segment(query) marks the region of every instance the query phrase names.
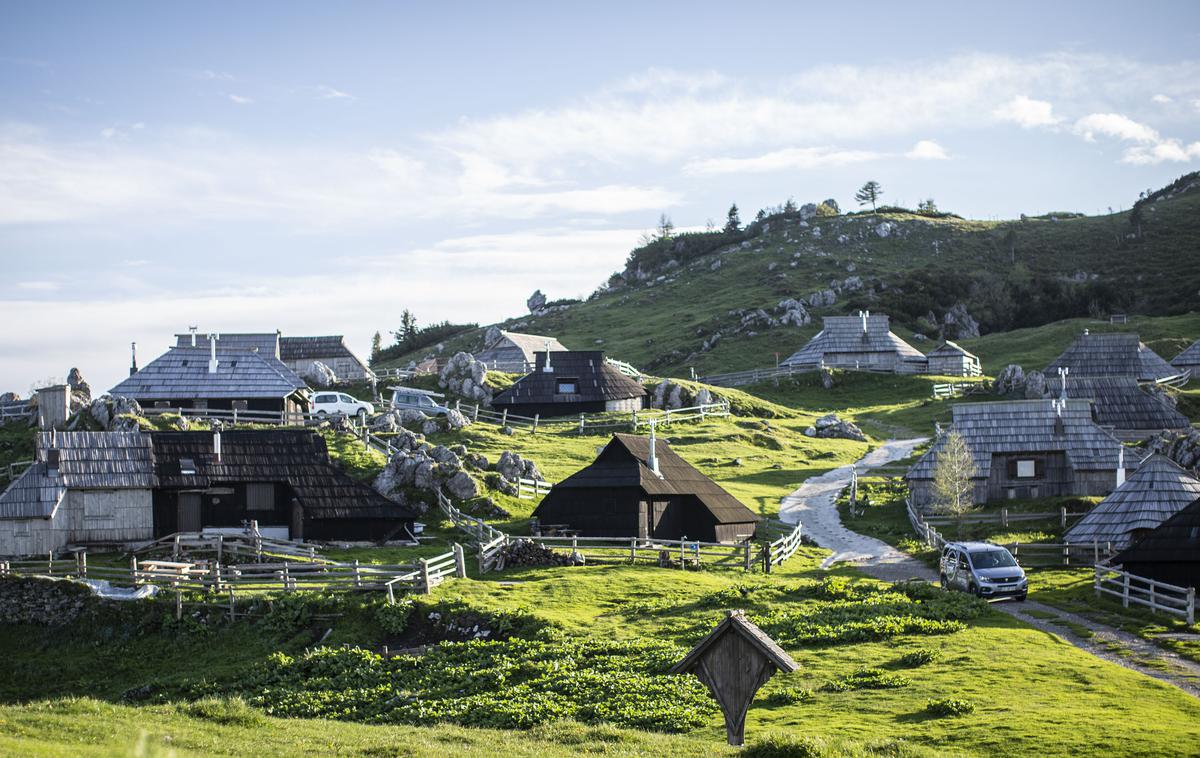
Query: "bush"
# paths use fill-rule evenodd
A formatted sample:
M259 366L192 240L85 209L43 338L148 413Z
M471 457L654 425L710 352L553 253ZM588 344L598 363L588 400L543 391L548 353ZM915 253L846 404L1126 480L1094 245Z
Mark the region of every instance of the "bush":
M786 687L770 692L764 699L765 703L771 705L788 705L792 704L810 702L815 699L815 694L811 689L795 687Z
M939 650L925 648L921 648L910 652L900 657L897 663L907 668L914 668L922 666L937 660L941 654Z
M399 635L406 629L413 609L413 602L406 598L393 605L382 605L376 611L376 620L384 632L393 635Z
M780 734L771 734L756 741L744 748L741 754L745 758L818 758L837 754L824 738L817 736L799 736Z
M870 668L860 670L841 678L828 681L820 688L824 691L835 692L870 689L878 689L901 688L909 685L910 681L907 677L876 668Z
M975 708L974 704L967 700L950 698L945 698L941 699L933 699L929 700L926 706L926 711L934 716L941 717L955 717L969 714L974 712Z
M240 697L225 698L206 698L182 705L179 711L188 716L227 726L256 727L264 725L266 720L261 712L251 707Z

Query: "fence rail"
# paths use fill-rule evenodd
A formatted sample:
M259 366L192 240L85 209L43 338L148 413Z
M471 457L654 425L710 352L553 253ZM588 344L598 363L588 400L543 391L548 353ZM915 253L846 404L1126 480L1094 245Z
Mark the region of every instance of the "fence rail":
M34 414L36 407L31 400L21 400L1 403L0 404L0 424L6 423L11 420L22 419L28 418Z
M765 572L770 573L771 567L782 564L793 555L802 543L802 531L800 522L793 524L785 522L768 519L766 525L769 533L774 532L780 534L778 538L763 547L763 564Z
M24 472L30 466L35 462L31 460L29 461L20 461L11 463L6 466L0 467L0 480L14 480Z
M1087 512L1076 513L1067 511L1066 507L1061 507L1058 511L1036 512L1009 512L1009 508L1003 508L997 513L980 513L968 514L961 517L929 515L920 514L921 520L934 526L947 526L959 524L971 524L992 523L1007 527L1011 524L1015 523L1055 519L1059 521L1061 526L1065 527L1070 519L1082 518Z
M519 491L517 495L519 499L536 499L548 493L553 485L549 482L542 480L522 478L518 478L517 486Z
M1192 587L1182 587L1143 577L1112 567L1097 565L1095 569L1094 590L1097 597L1101 597L1105 594L1120 598L1123 606L1128 608L1131 603L1148 607L1155 613L1162 612L1183 617L1190 626L1196 623L1196 589Z
M772 378L816 371L816 368L800 368L792 366L779 366L767 368L759 368L740 371L707 375L698 377L697 381L714 386L736 387L754 384Z

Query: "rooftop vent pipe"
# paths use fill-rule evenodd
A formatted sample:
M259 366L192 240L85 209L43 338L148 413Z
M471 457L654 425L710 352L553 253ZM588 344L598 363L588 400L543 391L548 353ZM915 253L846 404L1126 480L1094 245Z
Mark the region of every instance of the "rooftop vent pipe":
M648 450L647 467L657 476L662 478L659 467L656 451L656 420L649 421L650 431Z
M190 325L189 329L191 336L191 347L196 347L197 345L196 337L198 326L194 325Z
M865 335L868 331L868 325L869 311L862 311L860 310L859 314L861 319L862 325L862 330Z
M545 363L543 368L543 372L548 373L553 373L553 369L551 365L551 353L550 346L551 344L550 340L545 340Z
M222 463L221 433L221 427L219 423L213 423L213 452L216 463Z
M1061 367L1057 370L1060 377L1061 388L1060 399L1065 402L1067 399L1067 377L1069 373L1069 367Z
M208 368L208 373L212 374L216 373L219 363L216 354L216 343L219 338L219 334L209 334L210 350L210 358Z
M131 361L130 372L129 372L131 376L137 373L138 370L136 360L136 342L131 342Z
M1121 446L1118 457L1118 464L1116 472L1116 487L1118 488L1123 485L1126 479L1125 472L1125 465L1124 461L1125 457L1124 452L1124 447Z

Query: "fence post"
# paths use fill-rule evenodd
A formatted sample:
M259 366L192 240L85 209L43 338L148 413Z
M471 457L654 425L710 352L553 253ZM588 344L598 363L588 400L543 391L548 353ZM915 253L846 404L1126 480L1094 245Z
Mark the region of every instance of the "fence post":
M131 575L133 584L136 588L139 584L138 573L138 562L136 556L131 558Z
M750 572L752 568L751 541L746 541L744 548L744 569L746 572Z
M636 560L636 537L631 537L630 542L630 561L632 565Z
M387 593L387 601L388 605L395 605L394 587L394 583L390 581L386 583Z
M638 426L638 412L636 408L632 412L632 424L633 430L635 433Z
M538 427L540 416L540 414L535 414L531 433L536 434Z
M501 426L507 426L507 421L508 409L507 407L503 409L502 413Z
M466 578L467 574L466 569L464 552L462 546L455 542L452 547L455 561L455 574L456 578Z
M282 578L283 586L285 591L289 591L291 588L291 583L289 569L289 564L285 561L283 565Z
M82 551L76 554L77 570L77 576L81 578L87 578L87 566L86 551Z
M763 569L765 574L770 574L772 570L772 549L771 544L769 541L763 548L762 557L763 555Z
M1007 528L1008 526L1008 510L1006 507L1001 509L1001 526Z
M1093 546L1094 550L1093 551L1094 555L1094 559L1093 564L1094 565L1099 563L1099 554L1098 541L1094 539Z
M581 412L579 419L579 427L578 432L581 436L584 432L585 428L585 414Z
M479 414L480 408L479 404L477 402L473 411L472 420L473 422L477 422Z
M455 411L461 412L461 399L456 399L455 402Z
M354 572L354 585L357 589L362 587L359 559L355 559L353 564Z
M1070 566L1070 547L1069 543L1064 543L1063 548L1063 566Z
M680 566L681 570L686 569L685 560L685 552L684 543L687 535L682 535L680 541Z
M1129 598L1130 578L1128 573L1123 572L1123 588L1122 603L1125 608L1129 608Z
M432 589L428 565L428 561L422 557L419 561L420 565L421 581L422 586L420 591L424 594L430 594Z
M1195 612L1196 591L1194 587L1189 587L1187 593L1187 621L1188 625L1194 625L1196 617Z
M1155 583L1152 579L1149 583L1149 602L1152 612L1157 611L1156 596Z
M1061 526L1065 529L1067 522L1067 511L1065 506L1060 506L1060 512Z
M1098 599L1101 596L1102 570L1099 566L1094 566L1094 593Z

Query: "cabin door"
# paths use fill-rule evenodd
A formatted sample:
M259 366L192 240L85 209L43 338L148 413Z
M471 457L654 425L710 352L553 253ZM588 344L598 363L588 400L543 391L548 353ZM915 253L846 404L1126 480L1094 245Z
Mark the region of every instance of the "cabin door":
M184 492L179 494L177 508L177 531L184 532L199 532L201 528L201 497L199 493Z
M303 540L303 509L298 499L293 499L291 504L290 535L290 539L295 540Z
M673 534L679 530L667 514L669 501L653 501L651 505L652 514L651 535L656 538L671 539L677 535Z

